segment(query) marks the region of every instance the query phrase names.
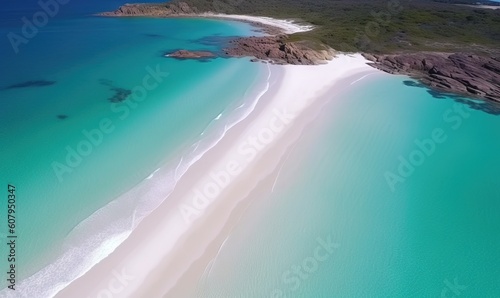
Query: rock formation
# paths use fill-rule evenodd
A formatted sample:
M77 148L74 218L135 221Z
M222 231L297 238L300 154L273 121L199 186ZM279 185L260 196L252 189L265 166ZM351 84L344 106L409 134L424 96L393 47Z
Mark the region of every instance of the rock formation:
M367 59L375 62L369 65L392 74L402 74L411 76L417 79L426 85L441 91L463 94L468 96L485 98L495 101L500 102L500 57L484 57L471 54L461 53L455 53L451 54L447 53L422 52L420 53L414 53L391 55L377 55L363 54Z
M193 51L183 50L179 50L172 53L166 54L165 57L168 57L180 59L200 59L213 58L217 56L213 53L208 51Z
M378 55L364 54L366 58L372 61L371 66L389 73L408 75L418 79L424 84L436 90L492 100L500 103L500 57L485 57L463 53L448 53L418 52L412 53L385 55ZM254 57L253 61L265 60L277 64L292 64L313 65L332 59L335 54L333 50L323 45L313 45L306 41L290 41L288 35L283 35L273 29L257 24L272 36L256 37L245 37L232 39L222 55L233 57ZM164 4L126 4L115 11L99 14L103 16L142 16L165 17L188 16L202 16L200 11L184 2L176 2ZM200 59L209 57L207 53L183 51L179 51L167 56L184 59Z
M271 26L253 22L250 22L272 36L256 37L245 37L233 39L225 50L224 55L232 57L253 57L260 60L266 60L278 64L293 64L312 65L324 62L333 58L334 54L333 50L322 45L318 50L314 49L305 42L289 42L286 35L282 35L279 29ZM117 17L130 16L176 17L177 16L196 16L202 14L195 8L190 6L184 2L175 2L164 4L127 4L112 12L101 13L100 16L113 16ZM199 52L193 52L182 50L166 55L170 57L184 59L197 59L213 57L213 53Z
M313 49L304 42L288 42L286 34L278 36L250 37L237 38L229 42L230 46L225 50L225 54L234 57L240 57L245 56L254 57L261 60L266 60L276 64L289 64L310 65L319 64L332 59L334 55L334 50L326 48L317 50Z

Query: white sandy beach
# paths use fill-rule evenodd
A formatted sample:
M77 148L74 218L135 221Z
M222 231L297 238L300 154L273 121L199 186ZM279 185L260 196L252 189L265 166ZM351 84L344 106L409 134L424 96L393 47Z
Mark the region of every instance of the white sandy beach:
M492 10L500 9L500 6L486 5L470 5L460 4L456 4L460 6L465 6L473 8L488 9L494 9Z
M311 25L300 24L295 21L291 20L286 20L276 19L268 17L258 16L237 15L221 14L205 13L200 15L200 17L213 18L218 18L248 22L257 23L281 29L284 34L291 34L301 32L309 31L315 28Z
M360 55L340 55L328 64L313 66L269 66L271 73L270 83L274 82L249 117L231 129L222 140L184 175L169 198L139 225L137 229L113 252L89 271L60 292L56 297L106 297L111 293L115 297L190 297L198 281L223 244L224 240L244 210L244 204L257 199L259 191L267 191L258 187L264 181L271 183L277 179L273 174L287 150L298 138L307 123L314 120L314 116L326 101L333 99L337 93L368 74L378 72L365 64L366 60Z

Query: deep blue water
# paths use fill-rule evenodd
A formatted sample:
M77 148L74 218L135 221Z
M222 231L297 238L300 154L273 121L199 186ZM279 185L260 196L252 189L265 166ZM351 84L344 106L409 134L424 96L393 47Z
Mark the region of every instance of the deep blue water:
M135 1L113 0L88 0L84 1L78 0L64 0L68 3L60 4L61 8L56 18L78 15L90 14L103 11L113 10L126 3L132 3ZM8 16L8 21L14 21L16 16L28 16L40 10L41 8L40 3L39 5L40 0L25 0L19 1L11 0L7 0L2 2L2 6L0 9L0 13L3 17ZM167 2L169 1L154 0L150 0L146 2L157 3ZM41 0L42 3L52 3L52 0ZM2 17L2 22L6 22L6 19Z

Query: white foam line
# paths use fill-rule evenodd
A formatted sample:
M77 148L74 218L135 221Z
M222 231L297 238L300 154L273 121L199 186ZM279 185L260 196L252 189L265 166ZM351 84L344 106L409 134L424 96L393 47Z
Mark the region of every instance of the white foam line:
M293 146L289 152L288 153L285 159L281 165L275 180L273 184L271 192L274 192L274 189L280 175L281 171L283 167L287 161L292 152L295 148L296 144L297 146L298 140Z
M198 148L201 142L199 141L194 144L195 146L195 148L193 150L194 153Z
M135 209L132 216L131 229L131 230L134 229L134 225L136 220L136 215L137 211Z
M62 256L53 263L20 282L20 286L27 290L25 293L16 293L17 296L10 296L13 294L5 289L0 290L0 296L5 297L52 297L90 270L96 264L113 252L131 234L132 228L113 235L108 233L105 238L109 239L103 243L97 248L84 248L90 259L87 258L87 262L79 263L77 271L72 271L65 275L62 280L53 274L62 267L68 258L72 258L72 254L81 247L73 247L69 250L65 251ZM170 194L177 183L192 165L202 158L205 154L215 147L231 128L247 118L254 110L257 104L265 93L269 90L269 79L271 75L271 71L268 66L268 76L264 90L260 92L252 102L250 109L235 121L224 128L224 132L216 141L211 143L204 151L197 155L181 170L181 166L185 156L189 156L192 152L182 156L176 168L175 173L173 170L174 179L171 190L167 190L168 194L162 198L160 202L155 201L150 203L155 206L144 214L137 216L135 211L132 215L134 230L140 222L163 202ZM73 229L70 234L74 231L102 216L102 214L119 204L120 198L112 201L103 207L97 210ZM41 286L43 284L47 285L46 277L50 275L51 283L59 285L48 288ZM107 230L101 232L93 238L100 239ZM133 189L123 195L127 196L136 190ZM196 149L201 144L197 143Z
M203 282L207 280L212 269L212 267L215 261L215 258L211 260L208 264L204 271L201 279Z
M156 173L161 169L159 168L158 168L146 178L148 180L154 177L155 172Z
M184 158L184 157L183 155L180 159L179 163L178 164L175 169L174 174L174 176L176 180L179 179L180 179L180 177L178 178L177 179L178 175L177 176L180 167ZM182 175L183 174L179 175L182 176Z
M214 265L223 248L228 240L230 236L228 236L227 236L219 248L218 251L214 257L212 261ZM211 265L209 270L208 273L207 278L209 278L212 271L213 265ZM230 233L228 234L230 235Z
M235 229L236 225L233 225L228 235L223 242L219 248L218 251L214 257L209 263L205 269L203 275L204 279L209 278L213 268L213 266L218 258L223 248L226 244L232 234L233 230ZM237 221L238 222L240 221L243 216L243 214L245 214L247 209L249 208L250 204L246 206L244 210L240 215ZM208 274L207 272L208 269ZM207 274L206 276L204 275Z
M370 74L367 74L356 80L350 83L350 85L352 85L362 80L370 75L374 74L372 73L368 73Z

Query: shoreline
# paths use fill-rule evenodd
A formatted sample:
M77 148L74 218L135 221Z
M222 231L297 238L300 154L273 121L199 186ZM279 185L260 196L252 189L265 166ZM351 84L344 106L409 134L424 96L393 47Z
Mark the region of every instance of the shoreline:
M95 225L98 228L88 231L95 231L99 234L95 239L100 247L97 251L79 243L86 243L89 238L83 232L74 233L81 237L82 242L66 241L71 238L68 233L57 237L57 240L64 239L62 246L55 242L45 241L52 244L54 255L58 248L65 247L64 249L77 250L83 253L62 256L61 259L69 261L65 265L57 262L48 262L53 269L53 274L42 274L43 277L33 282L24 283L25 276L20 282L18 291L8 291L8 297L19 295L38 296L36 293L40 289L51 289L50 295L46 291L40 291L40 297L193 297L197 287L206 288L208 293L220 289L215 293L233 293L233 295L215 295L215 296L241 296L244 292L240 286L247 286L231 274L245 272L245 279L254 281L249 284L255 286L256 289L272 288L274 278L278 281L280 267L273 266L274 260L279 259L278 255L286 256L297 251L295 247L283 241L277 241L271 252L278 253L266 255L270 257L264 263L257 253L245 255L245 248L257 248L256 251L266 252L267 245L271 242L261 238L249 238L263 231L269 231L269 237L278 237L288 232L276 223L287 223L285 220L291 219L286 226L289 234L294 228L299 231L316 232L319 226L336 229L339 225L333 225L331 228L324 224L328 223L329 207L334 211L338 205L336 201L333 205L326 204L317 209L319 212L311 212L307 221L312 225L293 225L298 222L297 217L302 218L302 212L306 218L306 210L320 200L311 200L315 194L314 190L321 190L321 195L324 195L326 200L328 196L335 197L337 189L341 189L344 185L347 191L339 194L351 200L349 190L356 189L360 183L366 184L367 191L357 193L352 196L355 202L357 198L373 195L373 197L384 198L385 193L383 184L380 193L373 189L381 185L378 183L369 184L370 177L378 177L378 174L387 169L382 166L389 165L395 160L390 157L399 156L400 151L404 154L410 151L404 145L413 144L412 136L427 136L428 130L440 123L441 109L465 105L468 101L473 108L472 101L478 108L484 101L466 98L462 99L454 94L444 93L445 100L437 100L436 98L444 98L440 93L412 80L404 80L410 77L422 82L422 74L407 65L414 65L419 68L419 64L399 63L399 61L408 61L408 56L403 53L396 60L398 64L390 60L394 57L374 55L375 63L365 62L377 69L365 69L365 67L350 69L351 63L337 63L339 59L357 59L358 53L352 57L340 52L337 58L321 67L307 67L287 65L286 66L272 66L268 59L252 59L253 62L262 62L251 65L248 62L250 59L215 59L210 63L206 63L207 68L203 69L203 63L188 61L179 65L179 68L171 67L175 75L172 78L181 78L180 80L172 80L172 84L164 84L165 88L154 94L157 103L182 102L182 108L178 109L181 105L151 105L149 111L146 106L143 113L130 121L130 126L124 126L123 140L119 134L116 139L105 143L111 144L105 154L93 156L91 162L88 163L97 167L88 167L89 171L82 171L83 174L65 184L45 184L46 177L43 175L37 180L37 177L31 177L22 171L14 172L16 179L31 179L33 181L42 179L41 182L33 184L41 187L26 188L31 196L39 194L43 197L51 198L50 190L60 188L68 191L57 192L60 197L54 196L56 205L73 207L59 214L61 219L73 218L70 211L79 211L75 206L92 207L92 202L84 199L93 197L85 191L86 182L78 192L80 195L73 198L73 202L66 200L68 193L74 193L74 185L81 186L78 180L86 181L94 176L96 171L107 166L113 170L113 175L106 175L105 179L95 179L103 182L102 186L100 183L94 183L96 186L95 191L111 189L113 183L121 181L126 187L133 186L135 191L138 179L128 184L125 173L140 173L139 179L144 179L141 183L147 180L152 182L144 187L148 192L137 192L135 195L132 191L130 197L139 198L128 215L117 210L126 207L123 201L114 198L122 198L114 195L101 195L104 199L111 199L111 202L107 202L120 208L110 210L107 214L101 212L107 204L103 208L91 209L100 215L100 223L109 227L114 226L113 215L119 215L125 222L118 228L125 229L124 233L107 233L108 230ZM34 123L48 124L44 135L49 135L56 125L65 129L55 129L65 134L59 134L63 137L54 140L54 146L43 146L46 142L41 144L41 152L54 152L53 155L59 157L56 149L65 145L71 137L80 135L72 132L72 128L78 128L78 124L91 123L91 116L100 117L104 109L79 114L82 109L78 109L81 98L81 104L89 102L86 98L96 98L104 108L109 100L105 92L108 85L102 84L101 81L109 81L110 90L116 80L116 86L131 88L141 74L143 64L157 63L177 66L178 61L159 57L159 51L153 54L149 43L159 45L157 48L163 48L163 44L177 44L176 37L186 48L212 46L218 49L216 52L221 52L217 43L220 41L222 43L229 39L240 39L243 42L246 38L237 38L237 33L228 29L245 28L245 35L284 34L285 30L299 30L297 22L294 28L287 27L293 21L285 20L282 29L278 29L278 26L260 23L249 19L253 16L233 15L237 17L244 17L245 19L232 18L230 14L219 17L215 13L206 17L201 15L162 17L163 21L153 16L112 20L92 18L96 22L87 24L89 28L99 26L102 22L113 25L100 36L94 29L84 33L82 40L117 40L103 49L119 48L130 44L130 40L142 41L133 50L120 53L108 50L102 58L100 47L83 48L80 51L89 53L88 57L99 57L101 62L109 62L110 65L97 71L95 74L102 74L96 82L104 86L103 90L90 90L90 97L85 92L75 98L75 103L64 107L67 111L61 111L70 122L61 123L62 118L58 117L57 123L54 119L54 109L59 108L57 96L49 96L50 94L65 94L63 91L72 91L64 87L81 85L81 78L87 74L93 74L99 63L80 63L82 65L68 72L62 72L60 88L48 93L43 97L53 98L54 105L47 105L46 109L37 114L37 110L26 106L26 111L23 110L24 105L21 103L19 115L29 115L31 113L48 117ZM496 125L491 115L482 115L473 111L472 123L470 120L465 130L462 129L452 143L448 142L441 152L445 155L455 157L453 149L455 146L466 148L468 151L463 153L466 162L480 171L481 165L474 160L466 157L481 156L482 153L494 161L494 146L474 146L470 148L462 145L467 143L467 138L475 144L489 144L486 139L474 136L481 135L481 128ZM458 264L454 263L455 255L448 259L445 250L440 256L443 261L441 266L429 268L434 275L431 281L429 278L422 278L421 283L424 285L420 287L423 293L439 293L439 274L456 265L467 269L467 262L473 261L488 268L487 257L494 256L494 250L488 249L488 231L473 240L478 242L477 246L484 248L484 253L470 254L470 258ZM207 105L200 105L200 107L207 107L207 113L200 113L200 122L186 123L192 125L201 123L197 128L200 130L186 129L186 134L180 129L176 139L164 129L169 127L177 132L176 126L180 128L186 124L185 120L195 115L198 116L197 111L205 110L193 106L187 92L175 92L175 96L168 96L168 92L163 92L171 87L176 87L177 82L185 83L187 88L203 90L203 85L209 92L192 92L192 95ZM325 285L325 292L328 292L326 287L334 283L331 283L332 272L339 272L343 277L351 272L336 270L336 268L354 268L348 261L342 265L332 263L331 271L326 272L326 275L318 274L317 283L310 279L310 286L304 287L306 293L311 288L315 294L318 285ZM143 143L154 146L132 147L137 149L161 148L162 141L171 140L168 145L185 144L185 146L175 151L183 156L174 156L165 150L136 150L127 152L131 140L151 140L151 143ZM474 184L460 189L444 199L453 199L454 195L467 203L471 195L479 189L485 192L477 192L485 197L495 196L495 188L477 188ZM440 181L437 174L435 178L432 175L432 166L429 171L423 169L426 179L406 185L405 188L425 189L423 186L436 186L435 191L446 193L446 184L435 185L435 181ZM251 136L267 140L268 136L267 131L271 131L272 136L269 142L260 141L260 144L264 143L263 149L256 149L253 147L254 157L248 158L248 149L246 155L239 151L240 146L248 142ZM43 174L44 168L52 154L47 154L47 158L15 161L20 163L20 170L34 166L35 172ZM267 205L267 199L275 199L280 196L280 190L287 192L279 207L289 207L292 198L304 205L294 210L275 208L276 205ZM50 222L47 228L51 228L51 223L62 227L73 227L73 222L79 223L71 232L77 230L81 223L98 223L93 216L87 216L89 213L84 213L83 220L78 218L69 225L64 220ZM159 193L158 198L149 195L158 187L164 191L169 183L166 178L174 177L175 179L182 177L177 186L174 182L175 192L171 199L169 194ZM377 255L391 257L390 252L383 251L388 245L381 245L379 251L384 253L350 254L347 258L340 258L344 260L352 256L352 260L377 259ZM447 77L443 75L451 72L447 71L448 66L423 69L430 74L437 76L430 79L439 79L434 81L448 83ZM217 68L209 72L214 63L233 65L243 62L239 70L225 73ZM71 37L84 24L79 19L65 29L61 37ZM474 268L464 276L473 282L479 274L484 281L487 277L488 271ZM37 216L37 204L27 206L26 210L33 215L34 222L42 223L42 229L46 216ZM482 229L482 219L463 221L457 217L457 222L450 221L452 215L445 220L459 225L462 223L475 225L478 229ZM33 239L51 239L49 234L39 236L36 229L23 230L25 236L35 236ZM15 156L16 148L22 153L24 151L23 142L13 143L6 154ZM26 136L35 136L35 141L44 139L38 138L39 132L35 128L22 127ZM236 84L220 84L219 79L233 79L246 86L247 90L235 88L240 86ZM124 27L138 27L136 34L128 39L126 31L124 38L121 36ZM270 86L267 89L263 83L268 74L263 71L247 73L247 68L265 70L268 67L273 72L269 72L268 82ZM380 83L384 83L384 78L391 82L390 77L379 70L398 75L392 81L393 84L377 85L379 77ZM410 247L414 241L395 241L392 247ZM294 108L294 118L287 120L289 123L283 123L283 114L287 114L288 109ZM33 251L29 246L27 252L40 260L44 259L35 246ZM362 213L355 212L346 217L347 234L351 230L350 219ZM193 85L191 74L201 73L201 84ZM156 157L162 161L154 164L155 167L148 166L147 156ZM281 40L286 44L310 33L287 37ZM275 123L271 119L276 119L276 110L281 111L279 119L279 132L274 131ZM446 162L439 163L437 169L453 166L453 160L444 159ZM189 32L194 32L190 26L192 22L196 28L202 27L198 32L204 32L195 38ZM51 50L50 37L39 42L48 45L37 52ZM484 181L487 186L495 184L486 174L477 181ZM345 169L354 169L348 181L343 181ZM129 73L125 72L116 73L116 66L124 64ZM411 292L397 286L390 287L391 292L398 292L401 289L401 293ZM426 117L430 120L416 126L410 124L418 122L418 117ZM388 262L370 263L373 268L382 268ZM433 243L421 248L432 255ZM136 130L141 138L133 139L129 129ZM223 102L223 94L239 94ZM358 290L355 285L342 293L355 293ZM258 270L260 265L265 271L244 270L243 268L253 268L254 263ZM297 244L307 243L307 238L296 238ZM246 290L246 295L267 297L268 295L252 295L252 288ZM37 60L36 49L26 54ZM54 64L52 68L63 69L66 63ZM170 122L170 112L173 112L172 120L178 116L180 122ZM334 157L330 163L324 161L331 152ZM115 171L125 164L130 171ZM383 145L384 138L388 140L401 140L393 143L385 142L390 145ZM422 229L422 235L429 231L432 233L432 227L426 226L426 229ZM368 165L373 175L363 175ZM69 271L82 273L77 277L66 273ZM265 93L262 99L255 100L257 93ZM206 58L201 51L198 56L186 59ZM389 113L394 107L402 109L398 113ZM363 267L360 267L359 280L363 280ZM453 180L461 178L451 176L449 186L453 186ZM406 198L404 193L394 195L395 198ZM171 172L169 167L168 174L164 165L174 165ZM300 254L288 259L300 261ZM324 173L315 171L315 168L326 168ZM139 226L134 223L135 219L144 220ZM239 118L231 126L227 120ZM408 106L397 98L408 99ZM458 228L455 239L462 239ZM432 190L421 194L424 197L429 194L433 195ZM495 218L493 213L485 213L488 218ZM199 289L196 297L205 297ZM493 83L490 78L479 83ZM275 221L281 214L278 213L283 210L281 221ZM318 214L325 212L324 222ZM262 224L258 230L253 225L262 222ZM34 265L24 259L21 264ZM156 25L158 23L168 23L166 31L162 24ZM277 185L278 193L270 195ZM184 104L194 108L183 110ZM151 214L145 215L143 210L151 210ZM193 73L188 64L196 66ZM38 99L29 95L25 100ZM363 119L375 115L377 119L368 118L366 122ZM235 166L233 162L238 157L241 158ZM355 208L344 208L343 211L356 210ZM205 79L211 77L214 80L206 83ZM373 139L381 142L362 142ZM304 158L305 163L294 164ZM448 231L455 231L450 223ZM383 121L394 116L394 121ZM222 53L217 57L230 57ZM375 100L365 101L364 96ZM92 259L96 256L103 256L102 259ZM419 220L411 223L417 227ZM370 247L370 245L358 245L357 247ZM232 289L226 289L226 285L234 286ZM337 68L330 67L330 64L337 64ZM303 178L305 180L312 177L309 181L302 181L298 179ZM365 287L367 290L373 290L375 287ZM217 135L209 133L214 131L220 132ZM251 266L242 261L244 257ZM319 119L318 114L328 119ZM486 204L477 204L479 209ZM458 240L453 245L463 244ZM278 271L272 274L265 274L270 271ZM432 291L423 291L425 288L431 288ZM132 222L129 226L127 223L130 217ZM89 265L84 271L80 267ZM378 292L387 293L385 288ZM329 72L322 70L329 66ZM446 247L446 241L442 241L443 247ZM96 84L92 75L91 83ZM367 126L367 134L362 134ZM352 153L353 149L363 149ZM280 263L286 266L287 260ZM391 235L400 231L395 229ZM173 18L170 22L164 18ZM350 102L355 102L355 105L348 105ZM134 164L134 155L138 157ZM321 281L324 275L326 283ZM170 23L175 31L170 30ZM212 26L219 29L212 31ZM255 84L248 84L252 79ZM421 115L413 113L418 110ZM133 125L142 123L141 127ZM395 262L396 267L402 263ZM354 158L350 160L350 152ZM373 155L381 158L373 159ZM209 187L213 184L217 189ZM355 134L348 133L351 129ZM319 163L313 168L314 162ZM252 279L253 275L260 278ZM282 14L276 14L277 19ZM200 62L210 62L203 59ZM372 164L364 161L374 161ZM295 191L289 192L289 187ZM296 210L295 216L290 216ZM179 23L186 23L187 27ZM155 205L155 201L162 202ZM256 256L258 259L248 258ZM322 22L313 22L315 25ZM56 141L61 141L61 144L57 144ZM281 252L282 248L288 251ZM172 38L171 33L176 32ZM240 46L233 44L234 48ZM324 130L322 135L319 130ZM244 148L249 149L248 144ZM359 161L359 164L351 161ZM14 166L14 162L8 164ZM47 229L47 232L51 232L51 229ZM382 235L384 229L380 229ZM255 17L261 19L266 17ZM429 55L425 54L427 60ZM355 88L350 86L356 84ZM368 220L364 222L371 224ZM286 245L279 245L279 242ZM11 135L15 138L15 133ZM335 171L329 169L339 169ZM489 288L484 289L487 292Z
M224 200L213 207L212 219L207 219L204 224L214 224L215 218L225 217L226 221L219 226L218 233L207 245L205 250L196 261L192 262L190 267L176 282L174 286L162 293L163 297L194 297L196 292L192 285L198 285L206 275L211 275L211 269L226 241L230 237L233 230L245 214L246 210L253 204L257 202L274 190L275 185L279 178L283 164L287 162L289 155L294 149L304 134L308 133L308 125L315 121L325 105L330 104L336 97L349 89L344 87L363 79L370 74L381 74L377 71L367 70L338 80L327 90L318 97L298 115L287 131L279 138L278 143L265 151L255 165L224 195ZM151 288L155 290L136 292L137 295L153 296L157 293L156 289L162 285L164 279L157 279L157 283L151 283ZM205 235L205 225L192 233L187 242L190 247L198 244L196 235ZM156 272L162 277L169 274L167 267L172 263L166 263L163 271ZM242 197L239 201L233 203L232 210L229 206L231 199L238 196ZM182 255L178 255L175 261L182 260ZM235 270L232 266L228 271ZM332 94L331 98L326 94ZM287 183L285 180L279 183Z
M486 9L491 9L493 10L500 9L500 5L496 6L492 5L476 5L460 4L456 4L459 6L469 7L473 8Z
M267 61L277 64L312 65L322 64L326 61L331 60L337 52L333 49L319 42L304 40L291 41L289 35L314 30L315 26L297 20L287 19L278 19L269 17L216 13L209 11L201 12L184 2L178 2L164 6L145 4L125 4L114 11L95 14L104 17L142 17L165 18L187 18L232 21L246 23L256 28L255 32L264 32L265 36L247 36L230 38L227 47L223 49L223 53L219 57L250 57L252 62ZM182 53L167 53L167 57L183 59L199 59L200 51L189 51L185 49L180 49ZM209 56L216 57L215 53L210 53Z
M452 93L458 96L465 96L480 99L486 102L491 102L493 106L500 104L500 85L494 83L500 81L500 57L483 57L471 54L459 53L419 52L421 53L405 53L397 55L379 55L363 54L364 57L371 61L370 66L391 74L397 74L406 75L415 79L424 85L432 89L445 93ZM500 109L498 108L491 111Z
M234 224L234 219L229 220L239 202L251 202L253 198L247 198L259 182L273 172L276 166L270 161L279 161L288 144L294 143L294 132L297 125L302 128L311 118L311 108L321 109L322 103L333 98L332 88L349 77L353 82L370 72L374 73L379 72L366 65L365 59L359 55L352 56L342 55L327 64L314 67L304 66L270 66L272 72L271 83L278 72L279 83L274 84L259 102L254 112L228 132L226 136L212 150L187 172L167 201L150 214L114 252L56 295L56 297L69 297L89 291L86 295L98 294L112 282L118 272L130 273L130 280L118 296L155 296L172 291L176 293L187 290L181 284L192 285L192 281L199 278L200 268L204 269L211 259L205 255L205 251L223 230ZM228 167L231 161L239 161L241 173L235 174L213 199L197 212L191 213L188 221L181 211L181 206L193 206L193 190L202 189L212 182L211 173L219 173ZM276 132L276 136L245 165L245 157L238 149L247 137L257 135L270 127L270 119L276 118L276 110L298 115L282 131ZM299 90L303 93L300 98L290 101ZM270 149L279 152L266 157ZM186 247L182 245L185 241L194 242ZM202 199L198 204L204 204Z
M202 13L195 16L194 17L213 19L218 19L231 20L243 22L262 28L264 32L268 33L272 35L283 34L291 34L310 31L314 29L314 25L301 25L296 22L292 20L284 19L277 19L269 17L261 16L236 15L222 14L206 13Z
M157 15L140 14L134 15L107 15L102 13L94 14L94 16L103 17L108 17L112 18L114 17L125 18L142 17L157 18L198 19L221 20L235 21L249 24L259 29L265 33L273 36L291 34L302 32L306 32L314 29L314 25L301 25L293 20L285 19L277 19L269 17L261 16L234 15L224 14L217 14L209 12L194 14L188 14L166 15L165 16Z
M270 35L283 35L311 31L316 27L311 24L307 24L303 22L300 25L297 20L285 19L279 19L263 16L242 15L207 12L197 12L188 6L181 12L161 13L144 12L142 11L135 12L132 8L137 7L137 4L126 4L115 11L98 13L93 15L103 17L145 17L168 18L194 18L218 20L229 20L247 23L262 30L264 32ZM121 11L124 7L128 7L132 9L125 12Z
M247 22L261 29L270 35L262 37L244 37L231 40L229 49L225 49L225 54L230 57L253 57L252 61L257 62L263 60L278 64L317 65L331 59L337 52L329 46L321 42L299 38L299 41L291 41L288 34L311 31L314 27L310 25L300 25L290 20L280 20L271 18L240 15L217 14L210 12L203 12L185 2L176 2L165 6L145 4L127 4L112 12L101 13L100 16L123 17L143 16L156 17L174 17L217 18ZM488 55L477 55L460 51L454 53L436 52L420 52L410 51L397 54L378 54L361 51L373 62L372 66L392 74L403 74L415 78L424 85L438 92L451 93L480 99L489 102L500 102L500 88L495 84L500 78L498 71L500 65L497 51L490 51ZM439 67L437 70L430 65L426 65L425 60L434 60ZM404 60L410 61L401 63L394 63L394 56L399 56ZM449 60L447 56L459 56L459 64ZM413 61L416 56L418 61Z

